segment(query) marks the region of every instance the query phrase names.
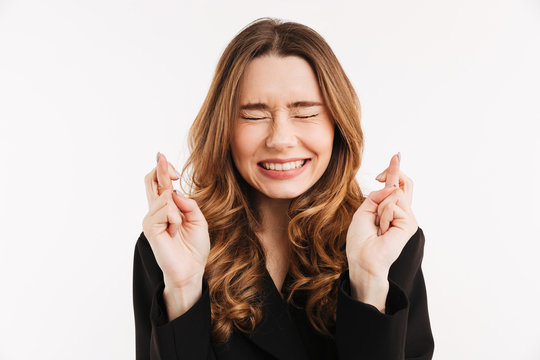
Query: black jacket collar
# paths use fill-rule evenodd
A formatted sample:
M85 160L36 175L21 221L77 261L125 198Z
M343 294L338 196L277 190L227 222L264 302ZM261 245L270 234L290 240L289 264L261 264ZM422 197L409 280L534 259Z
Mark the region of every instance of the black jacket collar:
M250 334L245 334L251 341L267 352L279 359L304 360L309 360L299 332L293 320L289 311L289 306L284 298L282 298L269 273L266 270L264 280L264 294L263 317L261 321ZM284 294L291 279L288 273L283 284Z

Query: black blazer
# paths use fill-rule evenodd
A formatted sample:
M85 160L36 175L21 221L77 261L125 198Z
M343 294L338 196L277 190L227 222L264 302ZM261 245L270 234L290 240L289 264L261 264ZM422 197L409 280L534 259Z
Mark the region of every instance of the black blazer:
M351 298L348 271L343 272L339 278L335 338L331 339L321 335L312 328L303 310L288 304L282 298L267 271L265 277L263 319L249 335L235 329L229 341L222 346L213 346L210 341L211 321L209 292L206 278L202 283L202 297L185 313L169 322L163 298L164 283L163 276L144 233L140 234L135 247L133 271L133 298L136 339L136 359L169 360L175 359L190 360L289 359L293 360L338 359L373 360L431 359L434 347L428 312L426 290L421 267L425 239L422 229L418 228L390 269L389 278L390 287L386 302L386 314L381 313L373 306ZM284 292L290 279L288 273L283 286Z

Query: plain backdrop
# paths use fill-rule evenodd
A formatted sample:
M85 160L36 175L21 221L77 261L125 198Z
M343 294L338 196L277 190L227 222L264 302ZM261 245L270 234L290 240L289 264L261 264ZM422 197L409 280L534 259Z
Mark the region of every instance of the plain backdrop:
M218 59L230 40L251 21L267 16L304 23L317 31L329 42L360 97L366 151L358 177L365 194L384 186L373 178L388 166L392 154L402 152L401 170L415 182L413 209L426 238L423 266L435 343L435 359L540 359L539 203L540 41L540 2L515 0L389 1L322 2L318 1L222 1L208 2L101 0L86 1L52 0L0 0L0 219L0 359L134 359L135 339L132 299L133 251L147 207L143 178L155 165L156 151L162 152L179 169L187 156L186 134L208 90Z

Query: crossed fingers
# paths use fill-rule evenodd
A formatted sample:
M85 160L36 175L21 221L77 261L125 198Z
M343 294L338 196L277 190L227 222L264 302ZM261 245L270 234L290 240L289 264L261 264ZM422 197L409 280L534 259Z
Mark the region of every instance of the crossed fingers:
M401 154L399 153L392 157L389 167L377 176L377 180L385 182L387 187L395 184L399 186L385 198L378 206L375 223L379 227L379 231L378 235L384 234L388 229L393 219L405 217L411 210L413 189L413 181L400 170L400 162Z
M178 172L174 168L172 164L167 161L164 155L158 153L156 167L151 170L145 177L146 191L147 199L149 206L161 195L161 193L167 190L173 190L173 185L171 180L177 180L180 178Z

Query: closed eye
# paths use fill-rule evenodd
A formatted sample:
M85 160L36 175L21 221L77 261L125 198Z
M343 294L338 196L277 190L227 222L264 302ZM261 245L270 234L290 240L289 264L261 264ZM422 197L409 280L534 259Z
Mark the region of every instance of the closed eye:
M297 116L297 118L309 118L317 116L319 114L313 114L315 115L305 116Z
M296 118L299 118L304 119L314 117L318 115L319 114L313 114L315 115L303 116L296 116ZM261 118L246 117L242 116L243 119L252 120L260 120L265 119L265 117Z

